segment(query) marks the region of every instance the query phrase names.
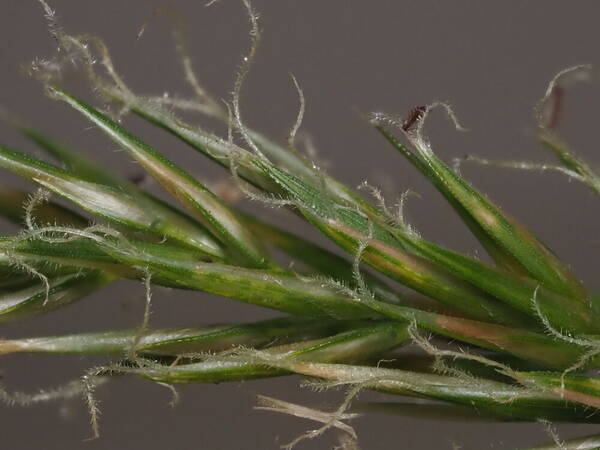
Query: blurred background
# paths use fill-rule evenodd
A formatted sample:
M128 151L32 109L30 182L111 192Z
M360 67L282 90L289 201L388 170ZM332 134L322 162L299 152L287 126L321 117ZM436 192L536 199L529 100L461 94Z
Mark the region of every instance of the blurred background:
M301 131L310 137L318 151L318 162L353 187L365 180L381 188L391 203L408 188L421 194L407 203L407 218L425 237L470 255L482 251L438 193L364 121L361 114L376 110L405 115L412 107L437 100L449 101L468 132L459 134L441 112L434 113L426 128L434 150L447 161L469 154L504 160L552 161L535 140L534 106L557 71L576 64L600 62L598 21L600 5L597 1L494 2L460 1L255 0L263 33L262 46L242 93L242 113L247 123L284 142L298 111L298 98L289 73L293 73L304 91L307 109ZM304 404L336 408L344 392L314 393L297 385L301 379L294 377L231 384L183 386L181 402L172 409L169 391L146 381L124 377L99 390L102 436L97 441L83 442L91 433L87 411L80 400L24 408L0 406L0 447L7 449L275 449L316 424L294 418L253 409L257 393ZM51 0L66 31L98 35L107 43L119 72L137 93L190 95L175 54L171 20L157 15L138 41L137 34L156 7L168 7L184 20L195 68L205 87L218 98L229 100L237 67L249 44L247 15L240 0L223 0L208 8L199 0L93 1ZM461 173L549 244L594 289L600 288L597 274L599 213L597 199L588 189L559 175L464 164ZM90 154L128 177L141 172L109 141L64 104L46 99L38 82L22 75L21 65L55 53L56 43L50 38L40 5L35 0L3 0L0 4L0 106ZM408 448L510 449L549 441L543 425L449 422L373 414L354 421L362 449ZM21 323L1 325L0 336L14 337L133 327L141 323L144 300L141 282L121 281L66 309ZM151 325L181 326L272 318L272 312L211 295L155 289ZM592 164L600 160L597 137L600 90L597 76L589 82L572 86L566 95L559 134ZM0 358L3 381L9 389L31 391L60 384L80 376L94 361L74 358L19 355ZM205 182L215 185L228 175L174 139L129 116L124 124ZM89 100L96 100L76 67L65 71L65 85ZM260 214L298 231L306 228L284 212L260 208ZM31 147L6 126L0 126L0 143L31 151ZM326 449L336 444L335 432L299 445L298 449ZM558 426L561 439L594 432L593 426ZM360 400L384 400L383 394L363 393ZM25 185L3 171L0 181ZM1 222L2 232L15 232L19 228ZM215 131L226 132L218 124L203 122Z

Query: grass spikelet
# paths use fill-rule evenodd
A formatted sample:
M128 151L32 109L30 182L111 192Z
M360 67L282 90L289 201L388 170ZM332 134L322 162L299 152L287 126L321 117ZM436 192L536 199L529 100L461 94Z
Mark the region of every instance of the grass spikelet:
M292 440L286 449L335 429L342 449L358 450L357 431L346 422L371 412L434 418L545 423L555 448L594 448L597 436L562 443L550 423L600 423L600 382L594 370L600 368L600 299L539 238L462 177L434 152L423 128L434 109L442 109L458 130L463 129L449 104L440 102L413 108L404 119L377 112L370 117L373 127L436 187L491 256L492 264L444 247L419 234L406 219L405 204L413 192L407 189L392 207L375 184L362 183L370 198L340 182L312 160L311 144L300 131L308 102L297 78L290 75L300 103L295 121L280 143L250 126L241 104L245 81L258 52L261 35L258 14L249 0L241 0L250 24L250 43L236 73L230 99L224 102L204 88L201 78L196 74L182 19L170 9L155 9L139 31L139 40L153 19L163 14L173 22L175 49L191 98L168 87L169 95L141 94L119 74L106 44L97 36L69 34L47 0L38 1L58 50L53 57L36 59L28 68L49 96L71 107L129 155L145 171L138 180L119 177L84 154L4 110L0 118L54 160L52 164L0 145L0 167L34 184L37 192L0 185L0 216L23 227L20 232L0 237L0 322L26 320L78 301L115 279L134 279L143 286L145 303L142 321L136 328L0 339L0 356L22 353L105 358L104 364L85 371L77 380L60 387L27 394L0 389L0 400L14 407L81 396L89 409L93 439L100 436L97 386L117 376L132 376L170 389L172 406L178 400L178 384L236 382L299 375L316 391L339 386L348 390L335 412L258 395L258 408L318 422L321 426ZM558 158L556 163L512 162L469 156L466 161L564 174L600 192L599 173L557 136L566 85L587 75L589 68L577 67L560 72L550 83L538 108L537 140ZM152 294L156 286L190 291L190 297L205 292L288 315L258 322L210 324L210 317L187 317L186 324L167 329L152 327L151 313L158 302L178 300ZM219 165L237 193L253 201L247 207L223 196L157 150L146 137L132 133L119 119L133 113ZM305 230L319 231L326 244L265 220L264 207L298 215ZM66 67L83 73L97 98L83 100L71 94L70 77L63 77ZM193 114L228 127L221 137L187 118ZM400 400L360 403L355 397L364 390L376 391ZM147 191L146 177L154 177L171 197L165 201Z
M585 300L586 295L577 279L558 258L547 249L532 233L506 214L454 172L434 154L429 144L423 136L422 130L426 117L432 109L438 106L444 107L459 130L460 127L452 110L446 104L435 104L424 108L422 113L416 116L409 127L383 114L373 114L372 119L373 126L418 169L426 176L456 210L474 234L498 264L505 269L527 274L558 292ZM411 147L404 146L386 127L390 124L400 127Z

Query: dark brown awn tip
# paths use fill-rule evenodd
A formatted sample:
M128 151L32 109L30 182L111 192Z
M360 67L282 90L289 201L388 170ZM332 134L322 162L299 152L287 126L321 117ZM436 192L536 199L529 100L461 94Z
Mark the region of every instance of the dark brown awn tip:
M564 93L564 89L559 85L555 85L552 90L548 98L545 106L544 117L544 126L548 129L554 129L557 127L561 112L562 108Z
M426 111L426 106L417 106L410 110L408 117L403 121L401 128L406 132L408 132L423 116Z
M147 174L145 173L138 173L128 176L128 180L135 185L138 186L142 185L146 180L147 178Z

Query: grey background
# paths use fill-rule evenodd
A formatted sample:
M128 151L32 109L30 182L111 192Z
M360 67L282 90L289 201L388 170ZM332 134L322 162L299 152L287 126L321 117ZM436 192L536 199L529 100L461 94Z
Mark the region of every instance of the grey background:
M434 149L446 160L469 153L501 159L551 160L533 140L533 107L553 74L564 67L584 62L599 63L598 26L600 3L593 1L370 1L258 0L254 3L262 15L263 45L243 94L243 110L249 124L283 140L294 120L298 102L288 74L292 71L304 89L308 107L303 129L311 134L329 171L353 186L366 179L382 187L391 200L410 187L423 197L409 202L409 219L426 237L472 255L481 250L436 192L362 120L357 112L382 111L404 113L413 106L435 100L449 100L470 133L456 133L442 115L437 113L428 126ZM298 378L285 378L245 383L183 387L181 403L173 410L168 406L169 394L164 388L136 379L121 379L98 393L102 409L102 438L93 442L82 442L90 433L87 413L80 401L23 408L0 406L0 449L271 449L315 425L298 419L252 410L255 392L304 403L324 402L322 396L297 388ZM238 0L225 0L209 9L200 1L52 1L68 31L98 34L107 42L120 72L137 92L188 93L175 56L168 20L159 18L136 43L136 32L154 7L170 5L180 12L189 30L196 68L208 90L228 100L239 58L248 46L246 15ZM599 287L596 261L600 243L596 231L599 218L596 199L588 190L557 175L528 173L488 167L465 166L462 174L537 233L561 255L593 289ZM89 152L118 171L130 175L138 171L116 147L65 106L45 99L37 83L18 74L17 65L54 52L38 3L32 0L1 0L0 5L0 105ZM414 448L452 448L453 442L465 448L512 448L547 441L541 424L449 423L373 415L355 422L363 449ZM143 287L138 283L122 281L65 310L19 324L2 325L0 335L9 337L136 326L141 319ZM156 290L152 323L157 326L182 325L272 317L271 312L212 296ZM91 364L89 360L35 356L13 356L0 359L5 383L11 388L29 391L71 380ZM588 161L598 161L597 137L600 90L596 79L592 84L575 86L569 91L560 132ZM201 178L213 183L226 175L171 138L130 117L124 123ZM9 129L2 126L0 143L30 148ZM92 99L80 77L68 73L66 85ZM562 426L561 437L593 432L594 427ZM288 217L267 210L264 215L299 229L304 229ZM298 448L331 448L333 440L328 436ZM339 403L340 391L324 397L331 408ZM0 180L19 183L14 177L1 173ZM374 393L361 398L385 398ZM3 230L17 230L3 223Z

